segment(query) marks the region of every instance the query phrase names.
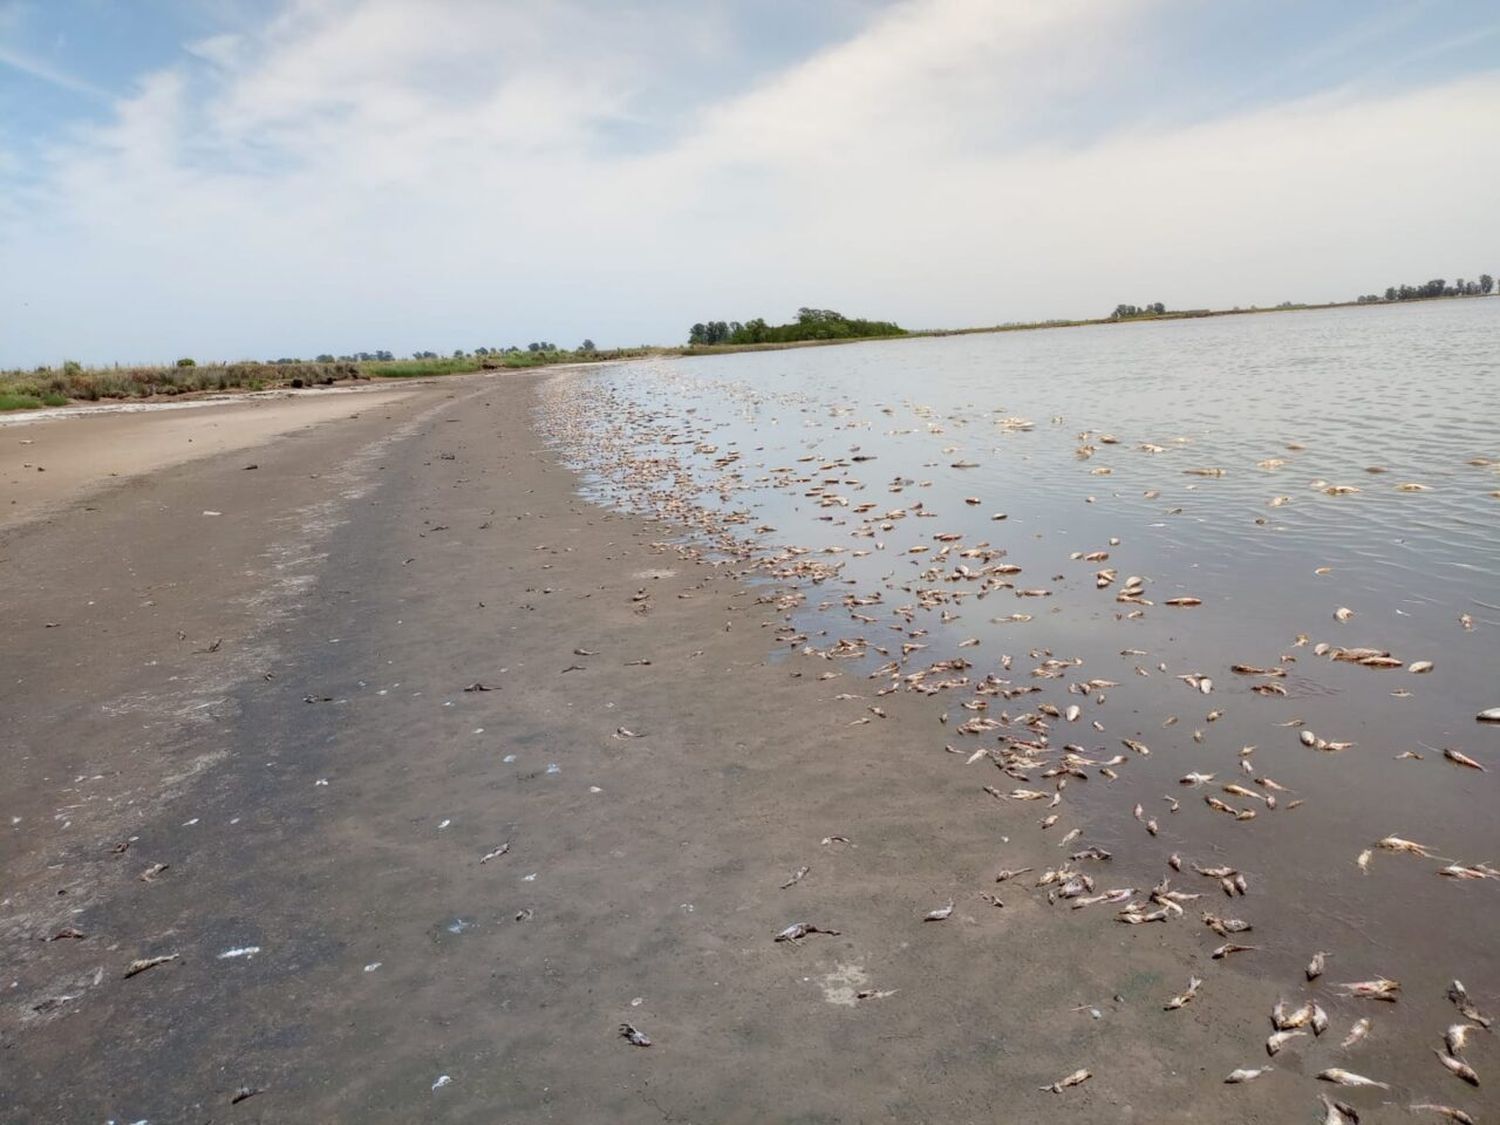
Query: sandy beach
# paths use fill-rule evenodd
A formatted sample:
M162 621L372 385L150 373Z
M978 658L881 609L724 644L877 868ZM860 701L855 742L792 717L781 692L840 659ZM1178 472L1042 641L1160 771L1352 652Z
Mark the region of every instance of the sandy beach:
M1089 910L1059 919L1026 881L993 882L999 866L1046 868L1066 857L1019 812L978 792L995 777L952 768L930 699L903 691L878 700L885 717L853 725L834 693L874 693L861 677L775 641L785 615L733 574L668 546L674 530L590 505L530 422L540 376L502 374L337 399L284 400L244 426L235 406L0 428L5 480L44 465L48 492L16 490L19 511L0 531L0 646L5 979L0 1015L0 1116L9 1121L1260 1121L1303 1120L1306 1089L1261 1082L1250 1100L1221 1076L1255 1061L1225 1014L1270 1011L1276 984L1216 964L1212 994L1181 1011L1162 1011L1202 949L1188 927L1125 927ZM1095 1077L1058 1093L1041 1089L1082 1067ZM779 943L775 935L799 921L826 931Z

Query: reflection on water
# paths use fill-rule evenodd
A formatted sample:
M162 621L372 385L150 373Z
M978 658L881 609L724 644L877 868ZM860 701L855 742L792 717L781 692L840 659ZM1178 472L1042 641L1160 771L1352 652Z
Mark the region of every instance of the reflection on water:
M969 679L1041 687L1040 693L987 699L989 716L1081 705L1079 720L1046 719L1052 745L1074 744L1098 763L1136 739L1153 751L1067 792L1093 843L1115 852L1118 878L1150 888L1171 852L1253 873L1257 952L1236 967L1293 981L1315 948L1331 951L1331 979L1400 978L1407 1002L1376 1014L1409 1034L1376 1044L1362 1065L1429 1077L1425 1038L1455 1015L1442 994L1455 975L1493 1003L1500 995L1500 880L1441 877L1439 861L1377 851L1364 873L1355 858L1374 841L1395 833L1469 867L1500 861L1500 727L1476 723L1476 712L1500 705L1500 302L1471 301L957 337L736 355L614 368L572 388L597 404L594 432L567 437L600 498L730 532L773 549L797 546L828 570L790 619L799 629L867 639L903 658L903 673L962 655ZM1321 645L1390 653L1400 665L1382 669L1316 655ZM952 728L976 715L963 688L942 695ZM1029 675L1045 656L1080 662L1057 679ZM1143 577L1146 605L1117 599L1129 576ZM1237 820L1203 801L1212 794L1255 817ZM1444 760L1445 747L1490 767L1483 773ZM1233 664L1285 670L1275 678L1235 674ZM1178 783L1190 771L1216 775L1201 790ZM1303 744L1302 733L1350 749L1323 752ZM1138 803L1160 832L1148 837L1133 811ZM1091 678L1117 687L1069 692ZM1181 676L1211 677L1209 695ZM1246 786L1255 796L1224 794L1223 783ZM964 757L942 758L933 768L963 768Z

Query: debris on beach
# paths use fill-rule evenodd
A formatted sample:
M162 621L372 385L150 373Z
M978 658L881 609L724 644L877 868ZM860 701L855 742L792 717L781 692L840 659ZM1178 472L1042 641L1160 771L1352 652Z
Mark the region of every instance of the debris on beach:
M181 954L175 953L138 959L132 961L123 974L124 978L128 979L158 966L178 960Z
M796 942L812 934L820 934L838 936L841 931L821 927L808 923L800 922L789 925L775 935L774 940L778 942Z
M619 1034L634 1046L643 1047L649 1047L653 1045L653 1040L648 1036L630 1023L622 1023L619 1030Z
M1082 1068L1048 1085L1039 1088L1045 1092L1060 1093L1065 1089L1083 1084L1091 1078L1093 1074L1088 1070Z

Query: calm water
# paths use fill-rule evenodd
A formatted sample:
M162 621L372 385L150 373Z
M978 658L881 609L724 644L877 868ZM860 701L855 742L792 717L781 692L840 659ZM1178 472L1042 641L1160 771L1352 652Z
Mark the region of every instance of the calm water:
M1121 737L1148 742L1154 753L1121 766L1118 780L1068 789L1089 826L1084 841L1115 850L1119 880L1150 887L1170 851L1254 872L1256 931L1264 952L1238 968L1296 981L1311 949L1336 951L1333 979L1400 978L1410 1002L1369 1014L1410 1022L1410 1041L1368 1066L1437 1067L1421 1038L1455 1017L1441 993L1453 976L1500 1009L1500 881L1439 878L1439 862L1377 852L1364 875L1355 857L1375 840L1395 833L1466 864L1500 862L1500 728L1474 719L1500 699L1500 300L1473 301L904 341L631 365L567 382L595 422L564 437L599 499L759 542L763 555L794 546L839 569L791 617L825 649L819 630L895 646L899 622L928 646L905 661L905 671L965 655L975 682L990 672L1045 692L991 703L991 714L1082 702L1081 721L1053 723L1053 743L1076 742L1100 760L1119 752ZM957 565L984 566L957 552L986 545L1023 570L1008 580L1051 596L1022 598L1009 588L897 617L922 589L979 590L978 582L950 580ZM1246 745L1255 771L1288 787L1277 808L1219 793L1257 818L1239 823L1202 802L1223 781L1258 786L1237 764ZM1431 674L1372 669L1313 655L1319 642L1435 662ZM1258 696L1232 663L1285 667L1285 697ZM1060 680L1029 678L1041 651L1083 663ZM1294 721L1351 749L1323 754L1302 745ZM1126 576L1143 576L1149 608L1115 601ZM956 724L972 717L962 689L935 698ZM1069 680L1115 680L1101 701L1067 692ZM838 602L848 594L883 597L858 620ZM1131 813L1138 801L1162 824L1160 838L1147 837ZM1486 774L1446 763L1445 746L1492 767ZM1218 775L1206 791L1177 784L1189 769ZM1212 676L1213 694L1198 694L1178 674ZM1168 597L1200 597L1198 608L1166 608ZM1109 589L1095 588L1101 566L1119 572ZM963 768L963 759L937 754L933 768ZM959 741L965 751L994 741L992 734ZM937 534L961 536L943 559ZM1103 550L1107 562L1073 557Z

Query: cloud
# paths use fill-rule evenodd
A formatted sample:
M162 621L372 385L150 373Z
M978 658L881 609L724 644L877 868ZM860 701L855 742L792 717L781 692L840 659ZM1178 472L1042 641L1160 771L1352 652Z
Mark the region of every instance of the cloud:
M196 41L182 65L146 77L103 123L58 138L28 182L1 179L0 317L28 309L0 362L294 354L386 347L399 351L591 336L602 344L673 340L700 318L784 317L803 303L934 326L1104 312L1121 300L1193 306L1349 296L1434 272L1479 272L1474 246L1494 245L1500 221L1485 194L1500 172L1489 107L1500 92L1497 72L1378 97L1349 89L1184 126L1137 125L1082 139L1031 127L1064 111L1085 117L1149 56L1147 0L1101 7L1078 0L998 6L985 0L913 0L872 11L858 33L745 83L730 82L737 24L721 9L681 7L501 6L464 0L299 0L263 26Z
M54 67L44 61L12 47L0 43L0 66L7 66L29 76L61 89L95 98L106 99L111 96L106 90Z

